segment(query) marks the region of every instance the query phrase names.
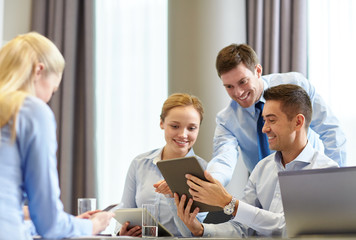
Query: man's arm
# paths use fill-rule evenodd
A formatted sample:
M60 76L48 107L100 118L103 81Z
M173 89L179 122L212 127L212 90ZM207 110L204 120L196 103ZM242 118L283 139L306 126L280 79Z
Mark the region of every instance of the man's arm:
M346 166L346 137L340 126L340 124L338 120L331 110L326 104L322 98L319 94L315 92L312 100L313 114L311 123L310 128L314 130L318 134L323 143L325 155L326 155L335 161L341 166Z
M245 233L247 228L251 228L256 231L261 235L269 236L273 234L281 235L285 228L285 222L281 200L279 197L275 213L254 204L258 203L258 198L254 183L250 178L246 187L245 190L244 202L237 200L235 204L235 208L232 215L236 217L231 221L234 222L236 230L241 230L239 224L246 225ZM223 186L206 171L205 172L205 177L209 182L202 180L191 175L187 174L187 182L191 189L189 190L194 200L202 202L211 205L223 207L227 205L231 200L232 196L227 192ZM259 175L253 172L252 175ZM273 191L270 195L274 196Z
M177 215L185 225L188 230L191 231L194 236L215 237L230 237L235 236L244 237L253 234L249 234L249 230L252 230L236 222L231 221L219 224L210 224L200 223L195 216L199 210L197 207L194 212L190 213L191 208L193 200L189 198L189 200L185 209L184 210L184 205L186 201L186 197L184 194L179 200L179 196L175 193L175 201L177 208ZM185 237L190 236L190 234L184 234ZM184 227L178 225L180 229Z
M225 186L229 183L232 177L236 164L239 155L238 148L238 143L235 137L224 125L221 118L217 116L217 125L215 130L213 146L213 156L212 160L208 164L207 169L212 175L216 179Z
M204 171L204 176L208 181L202 180L192 175L188 174L186 175L187 181L188 186L190 187L189 192L192 196L194 201L202 202L209 205L216 206L223 208L232 200L232 195L230 195L218 180L214 179L208 171ZM236 210L238 206L239 201L237 200L235 204L235 209L233 215L236 215Z

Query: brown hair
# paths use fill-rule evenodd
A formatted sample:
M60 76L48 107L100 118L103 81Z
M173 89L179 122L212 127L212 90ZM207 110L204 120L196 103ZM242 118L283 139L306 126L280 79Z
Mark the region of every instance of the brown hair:
M287 116L288 120L290 120L298 114L303 114L305 118L305 126L307 130L309 126L312 118L312 106L311 101L306 91L301 87L297 85L291 84L283 84L267 89L264 93L264 97L266 101L270 100L274 100L281 101L281 109Z
M189 94L183 93L174 93L167 98L162 107L162 108L160 117L163 123L170 110L176 107L183 106L192 106L196 109L200 116L200 123L202 122L203 118L203 114L204 112L202 104L200 100L195 96Z
M223 74L228 72L236 67L242 62L251 72L255 72L255 66L259 64L259 61L257 55L253 49L249 45L245 44L232 44L220 50L217 56L216 61L216 67L219 78Z

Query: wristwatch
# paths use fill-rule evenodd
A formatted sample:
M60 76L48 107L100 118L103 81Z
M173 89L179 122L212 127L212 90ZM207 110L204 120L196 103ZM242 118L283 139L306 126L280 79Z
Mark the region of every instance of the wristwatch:
M235 204L237 200L236 198L232 196L232 198L231 202L227 204L224 208L224 212L226 215L230 215L234 212L235 208Z

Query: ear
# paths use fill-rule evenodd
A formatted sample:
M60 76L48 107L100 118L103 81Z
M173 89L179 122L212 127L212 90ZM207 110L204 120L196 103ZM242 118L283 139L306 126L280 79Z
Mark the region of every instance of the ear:
M41 75L43 74L44 68L44 64L42 63L37 63L35 67L35 71L34 73L35 77L35 81L38 81L36 80L40 79Z
M258 78L260 78L262 75L262 66L259 64L258 63L255 67L255 71Z
M296 119L296 123L295 128L296 126L296 130L300 130L300 129L304 128L305 122L305 116L303 114L299 114L294 118Z
M160 119L160 127L163 131L164 128L162 119Z

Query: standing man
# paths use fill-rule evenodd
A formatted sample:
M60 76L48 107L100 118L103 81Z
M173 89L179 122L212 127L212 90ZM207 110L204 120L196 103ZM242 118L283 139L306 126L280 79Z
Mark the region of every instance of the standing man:
M346 142L345 136L340 128L339 123L319 94L316 93L315 89L311 84L302 74L294 72L279 74L273 74L262 76L262 67L259 63L257 56L253 49L249 46L244 44L232 44L222 49L219 53L216 60L216 68L219 76L227 92L232 99L227 107L217 114L216 121L217 122L214 139L213 159L209 162L207 170L225 186L230 182L238 158L241 154L243 160L249 172L251 172L259 161L270 153L265 134L261 134L261 129L256 129L259 121L260 128L262 128L263 122L261 116L264 102L263 93L267 88L283 84L295 84L300 86L305 89L311 100L313 109L313 113L308 134L308 138L311 145L315 148L320 150L324 146L324 153L341 166L346 165L346 152L345 148Z
M241 237L255 235L270 236L275 235L280 236L285 234L285 220L278 178L278 172L322 168L338 167L337 163L313 148L307 137L308 128L312 118L312 104L305 90L297 85L289 84L283 84L267 89L264 94L266 102L263 111L263 117L265 121L262 131L267 134L270 149L277 151L260 161L252 171L244 191L244 197L240 200L236 199L226 191L224 187L205 170L205 175L208 181L204 181L191 175L187 175L188 183L193 200L224 208L224 212L234 217L229 221L219 224L202 224L195 217L199 211L198 207L191 214L192 198L184 210L184 204L186 200L186 195L179 197L175 192L175 201L177 208L177 214L194 236L214 237ZM185 229L185 225L179 225L178 228ZM189 232L184 232L188 236Z

